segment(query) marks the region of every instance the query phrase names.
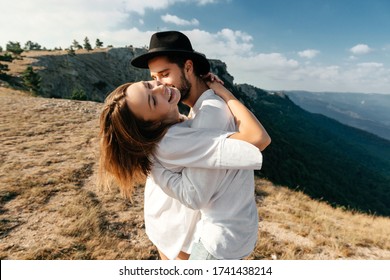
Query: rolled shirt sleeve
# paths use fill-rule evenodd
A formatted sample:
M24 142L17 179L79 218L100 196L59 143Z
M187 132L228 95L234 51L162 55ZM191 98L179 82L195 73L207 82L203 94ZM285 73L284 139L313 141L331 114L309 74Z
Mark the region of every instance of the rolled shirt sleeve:
M248 169L261 169L262 161L262 155L258 148L244 141L228 138L233 132L218 131L211 129L186 129L180 128L172 131L169 134L161 144L153 167L151 171L151 175L165 193L171 197L175 198L187 207L196 210L201 209L208 205L216 191L226 179L226 169L239 169L243 170ZM180 170L176 166L181 166Z
M204 208L209 202L221 180L224 173L217 170L213 172L205 169L201 170L197 168L189 170L185 169L186 172L174 172L168 169L166 169L157 162L156 161L151 172L152 175L159 183L160 188L168 195L180 201L184 205L189 208L196 210ZM202 176L192 176L197 174ZM208 183L206 187L204 181Z
M170 169L178 166L199 168L222 169L246 169L257 170L261 169L263 158L259 149L253 145L244 141L227 138L235 132L228 132L220 130L202 128L202 129L189 128L182 125L175 125L169 129L166 135L160 143L156 153L156 157L164 167Z

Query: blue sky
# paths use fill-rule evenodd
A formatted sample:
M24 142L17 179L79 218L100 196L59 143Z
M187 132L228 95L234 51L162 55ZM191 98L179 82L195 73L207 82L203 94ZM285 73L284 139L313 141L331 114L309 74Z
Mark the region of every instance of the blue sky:
M48 48L60 47L65 48L69 47L74 39L82 43L87 35L93 45L97 37L106 45L121 47L132 45L136 47L148 46L151 35L156 31L169 30L180 30L190 37L195 50L205 53L210 58L223 60L227 64L228 70L235 78L235 83L246 83L268 90L295 90L382 93L390 94L390 0L373 0L369 1L357 0L301 0L297 1L281 0L264 1L212 0L153 0L149 1L129 0L69 0L65 1L49 0L20 0L16 1L0 0L0 7L8 7L0 18L0 46L5 48L7 41L19 41L23 47L25 42L30 40Z

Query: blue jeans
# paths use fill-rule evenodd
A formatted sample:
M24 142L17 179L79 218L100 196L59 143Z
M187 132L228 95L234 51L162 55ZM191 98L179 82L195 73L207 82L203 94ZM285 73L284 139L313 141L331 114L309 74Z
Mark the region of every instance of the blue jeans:
M218 259L208 252L201 241L200 239L198 242L194 244L193 248L190 255L189 260L216 260Z

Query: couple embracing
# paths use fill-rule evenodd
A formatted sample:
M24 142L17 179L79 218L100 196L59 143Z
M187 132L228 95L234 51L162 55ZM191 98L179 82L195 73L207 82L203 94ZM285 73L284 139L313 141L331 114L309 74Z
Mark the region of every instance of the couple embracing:
M135 185L145 183L144 198L144 216L146 233L159 252L161 259L191 259L196 260L241 259L249 255L255 247L258 233L258 216L254 192L254 170L262 168L262 152L272 140L257 118L224 86L222 81L210 72L210 65L204 54L194 51L188 37L176 30L152 34L148 52L133 59L130 63L137 68L149 68L152 80L124 84L115 89L106 99L100 119L100 178L105 179L113 178L124 193L130 196ZM179 101L189 106L191 110L187 116L180 114L178 107Z

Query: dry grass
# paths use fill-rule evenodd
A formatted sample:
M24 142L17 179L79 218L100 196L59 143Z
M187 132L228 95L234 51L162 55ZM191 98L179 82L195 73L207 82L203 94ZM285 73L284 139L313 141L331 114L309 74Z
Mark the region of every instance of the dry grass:
M259 197L259 214L262 219L259 225L259 243L251 258L280 259L390 259L390 219L333 208L323 202L313 200L301 192L295 192L284 187L273 186L269 181L258 180L256 190Z
M25 93L0 87L1 120L0 127L0 259L158 259L157 251L147 238L144 230L143 215L143 196L142 187L137 190L132 203L122 198L115 189L109 192L101 190L96 186L98 116L102 105L92 102L48 99L32 97ZM258 180L256 189L261 220L259 224L259 243L249 259L390 259L390 219L349 212L332 208L322 202L314 201L301 193L294 192L283 187L274 186L268 181Z
M148 240L144 232L142 205L142 190L139 190L132 204L125 200L115 191L109 192L102 191L96 186L94 177L97 159L98 116L102 105L96 103L38 98L31 97L24 93L0 87L1 117L0 135L1 139L0 150L0 216L1 259L157 259L156 250Z

